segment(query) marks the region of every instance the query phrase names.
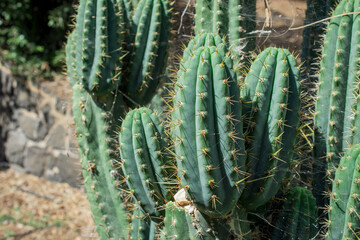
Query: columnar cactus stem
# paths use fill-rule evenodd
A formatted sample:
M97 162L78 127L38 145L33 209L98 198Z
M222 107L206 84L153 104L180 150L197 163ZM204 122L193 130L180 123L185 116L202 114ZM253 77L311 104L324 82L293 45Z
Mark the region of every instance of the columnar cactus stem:
M247 162L247 167L248 171L251 175L246 186L247 191L244 191L241 199L244 205L248 209L254 209L264 204L272 198L280 188L282 180L288 171L289 163L293 156L296 137L297 128L299 121L300 94L299 69L296 63L296 59L289 51L284 49L268 48L261 53L253 63L245 80L245 84L241 92L241 97L244 104L244 114L248 121L245 128L245 135L248 143Z
M330 201L329 212L328 231L325 236L325 239L331 240L346 239L358 239L360 232L360 178L360 144L357 144L347 151L345 155L341 159L335 175Z
M223 1L215 0L196 0L195 30L195 34L212 33L227 37L229 41L229 46L231 46L231 50L233 57L237 56L241 53L253 50L255 47L255 40L248 34L256 29L256 1L252 0L221 0Z
M338 17L334 17L329 23L325 37L321 63L320 64L319 83L317 101L315 107L316 112L314 121L319 130L319 134L318 139L323 138L326 142L326 152L330 171L337 166L341 155L344 151L352 145L360 142L359 125L359 111L358 107L359 103L359 78L358 67L360 63L360 14L349 14ZM360 2L355 0L344 0L339 3L332 16L350 12L355 12L360 10ZM320 158L326 156L320 156L319 153L314 153Z
M121 79L120 73L122 68L122 47L124 36L123 20L124 16L122 11L119 12L112 0L81 0L78 10L78 15L76 21L76 26L74 31L73 38L69 38L68 45L72 46L74 52L74 57L75 63L72 77L82 85L84 85L85 89L95 95L105 95L114 90L119 86Z
M79 151L81 158L82 173L84 178L84 184L97 227L97 231L101 239L126 239L128 228L127 215L124 209L124 205L120 198L119 192L116 188L116 183L115 179L116 175L112 169L112 163L115 164L117 158L116 149L116 142L112 135L115 130L115 127L119 122L121 115L125 110L120 108L123 106L122 100L119 96L115 96L103 98L93 98L82 85L75 83L73 86L73 109L77 140L79 147Z
M130 34L130 48L129 46L130 61L125 73L128 74L127 79L127 93L132 100L141 105L150 101L154 94L160 80L164 73L168 55L168 43L171 36L170 31L171 26L170 22L171 18L171 11L169 3L169 0L143 0L138 3L138 7L135 10L131 25Z
M239 100L239 91L234 73L232 69L232 63L225 46L220 37L208 33L205 38L201 35L194 38L188 46L200 46L186 52L185 57L178 74L173 101L172 124L173 122L172 136L175 142L175 152L177 156L178 174L182 181L182 185L187 189L190 197L201 212L213 216L222 216L233 209L242 191L244 175L244 149L242 133L241 106ZM199 44L202 40L206 40L203 47Z
M166 153L167 144L164 130L158 118L150 109L144 108L139 108L128 113L122 124L119 140L120 144L120 150L122 161L122 167L126 181L133 195L148 216L149 214L154 221L161 222L162 211L167 199L171 199L171 195L169 191L169 187L166 183L169 181L170 175L173 172L171 168L173 167Z
M134 211L133 213L131 225L130 230L130 239L141 240L155 240L156 238L156 223L147 217L145 215L139 207L137 207Z

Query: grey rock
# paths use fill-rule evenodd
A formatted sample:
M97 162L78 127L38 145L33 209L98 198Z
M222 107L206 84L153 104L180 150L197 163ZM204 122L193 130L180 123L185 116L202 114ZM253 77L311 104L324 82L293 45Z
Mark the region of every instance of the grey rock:
M16 101L16 105L21 108L29 108L31 102L30 99L29 93L23 90L19 90L18 94L17 92Z
M61 125L57 125L53 127L48 136L47 143L47 145L55 149L64 150L65 150L65 144L66 132L65 128Z
M51 161L52 157L53 158L51 154L47 152L46 153L46 149L37 147L29 147L25 153L24 166L26 172L33 174L37 176L41 176L45 173L44 172L47 162Z
M17 172L22 173L26 173L25 169L21 166L16 164L10 164L10 168Z
M47 180L58 182L62 182L62 178L61 177L59 168L55 166L56 167L50 168L52 169L47 168L45 171L44 176Z
M59 155L59 156L49 161L47 165L47 169L45 173L45 177L50 180L55 181L61 182L65 182L74 187L79 187L81 183L80 176L81 173L80 160L75 158L72 158L66 155L62 154Z
M7 159L10 163L13 163L22 166L23 164L23 155L25 148L27 140L27 139L25 135L21 129L17 129L17 130L9 132L7 140L5 144L5 155Z
M23 109L20 109L18 115L18 122L20 127L28 138L35 141L40 141L44 139L48 131L47 127L45 122L40 119L34 112L30 112Z
M55 118L54 117L51 113L51 108L50 104L46 104L41 110L43 114L44 119L48 126L48 130L49 129L53 126L55 122Z
M56 101L55 107L57 111L63 114L65 114L68 107L70 103L69 100L68 100L57 98Z

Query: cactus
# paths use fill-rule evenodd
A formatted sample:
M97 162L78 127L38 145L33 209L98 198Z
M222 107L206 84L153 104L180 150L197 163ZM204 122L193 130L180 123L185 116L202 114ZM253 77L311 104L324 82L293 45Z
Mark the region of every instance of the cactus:
M81 0L78 10L78 15L76 19L76 26L74 31L68 39L68 56L72 55L73 60L67 63L69 71L68 72L72 79L84 86L86 90L97 96L105 95L114 90L118 87L121 81L122 60L122 45L125 30L123 26L123 13L120 8L118 9L112 0L101 0L95 1L85 0Z
M168 92L172 93L165 132L157 116L146 108L138 108L129 112L123 121L119 136L115 136L129 107L148 104L155 93L164 72L170 35L171 4L166 0L80 0L75 30L69 35L66 50L67 69L73 89L73 111L85 186L99 234L101 239L205 239L249 239L259 231L257 224L248 220L248 215L267 217L260 205L274 206L273 202L268 203L281 188L291 160L296 161L294 150L299 119L300 95L299 68L293 55L286 49L269 48L260 53L243 81L234 64L244 64L242 52L253 48L253 41L242 50L243 43L254 28L247 16L255 16L255 1L242 0L216 1L197 1L195 23L195 36L184 51L176 80ZM359 141L358 97L360 88L358 72L359 60L359 13L352 13L333 18L330 22L323 49L315 118L316 125L314 150L317 165L326 154L331 167L335 166L343 151ZM359 165L357 155L359 151L357 147L345 156L354 160L340 163L334 184L330 209L329 232L325 235L330 239L352 238L359 235L358 186ZM272 237L264 233L268 239L309 239L314 236L314 199L307 190L295 187L290 194L280 218L294 219L286 224L279 220L277 227L288 232L275 231ZM358 11L360 2L355 0L342 0L333 15ZM179 190L187 193L189 205L181 205L172 194ZM133 202L128 202L129 191L137 203L135 212Z
M115 186L116 184L111 162L117 160L116 147L116 143L112 137L113 132L120 119L121 115L124 111L121 107L123 106L121 96L112 95L114 96L104 98L100 97L93 98L82 85L76 82L73 86L73 109L77 140L79 147L79 151L81 158L82 173L84 178L84 184L97 227L97 231L101 239L107 239L111 238L122 239L126 238L128 225L126 213L124 209L124 205L119 196L119 193Z
M138 2L138 7L135 9L133 18L131 22L129 51L130 57L129 62L124 73L128 75L126 80L127 84L126 91L129 97L138 104L142 105L150 101L153 96L165 69L167 58L168 43L170 39L170 31L171 9L170 11L168 0L143 0Z
M166 207L166 215L164 221L164 227L161 239L189 239L193 240L204 239L226 239L231 238L242 240L249 239L250 228L248 223L246 220L246 214L240 208L235 208L232 214L225 219L212 219L202 214L193 206L189 205L181 207L171 202L169 202Z
M130 239L143 240L155 240L156 238L156 223L145 216L142 211L138 206L134 211L133 214L130 231Z
M272 236L272 240L288 240L316 239L315 238L318 232L317 223L317 214L316 203L315 199L310 191L304 188L296 187L292 189L288 195L287 195L284 207L280 213Z
M247 34L257 29L256 28L256 1L250 0L228 0L224 1L214 0L210 1L206 0L198 0L196 3L195 28L195 34L198 35L205 33L211 33L220 35L221 37L226 36L229 40L229 46L231 46L231 51L234 57L240 54L240 52L247 52L255 49L255 43L254 38Z
M158 118L150 109L140 108L129 112L124 120L122 124L119 138L120 146L120 151L122 162L122 167L126 181L133 195L147 215L150 215L154 221L161 221L162 210L162 206L166 204L166 199L171 199L171 195L169 191L169 186L165 183L169 181L172 165L165 152L167 145L165 134Z
M305 28L303 34L303 38L301 58L304 63L305 73L307 73L307 77L310 77L313 81L317 80L315 75L318 69L312 65L316 64L316 60L319 54L318 52L321 47L321 38L326 30L320 26L325 23L322 22ZM303 25L311 24L317 21L322 20L329 17L331 10L336 4L337 0L307 0L307 4L306 17Z
M198 209L207 215L214 216L222 216L233 209L239 197L243 187L243 174L244 161L243 156L244 148L242 138L241 106L239 100L239 90L236 84L236 78L232 68L231 60L227 56L227 51L224 43L219 36L208 34L204 37L205 44L190 51L190 55L185 57L178 74L173 101L174 108L171 114L173 126L172 131L172 137L175 142L175 152L177 156L178 174L184 186ZM188 46L194 45L204 36L196 36Z
M252 175L247 180L246 190L242 193L241 200L244 206L248 209L254 209L264 204L272 198L280 188L282 180L288 171L289 163L294 153L294 146L297 134L296 130L299 120L300 93L299 70L295 59L288 50L272 48L268 48L261 52L253 63L246 77L244 85L241 91L241 97L244 105L243 112L247 121L245 124L245 135L247 142L247 166L248 172Z
M357 144L347 151L345 155L341 159L335 175L330 201L329 212L328 231L325 236L325 239L358 239L360 234L360 220L359 216L360 210L360 156L360 144Z
M193 240L206 237L212 239L210 238L214 237L212 233L201 227L204 224L199 221L198 225L193 224L193 220L190 214L183 208L177 207L173 202L169 202L166 207L166 215L164 221L165 227L164 225L164 230L162 234L162 239L177 239L175 240L189 239Z
M319 135L315 138L326 140L326 150L319 149L315 154L318 159L325 158L320 153L325 150L327 159L329 163L328 169L331 171L338 164L341 154L352 145L360 142L358 111L359 79L358 68L360 61L360 35L357 29L360 29L359 14L349 14L331 19L327 29L322 52L322 59L320 64L319 83L315 108L315 117L314 121L319 131ZM346 0L339 3L332 16L350 12L355 12L360 10L360 2L355 0Z

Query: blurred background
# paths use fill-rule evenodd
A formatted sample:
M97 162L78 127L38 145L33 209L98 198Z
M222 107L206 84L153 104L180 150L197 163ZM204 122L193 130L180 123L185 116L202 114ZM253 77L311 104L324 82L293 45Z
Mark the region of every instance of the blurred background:
M0 0L0 7L0 209L0 240L19 239L97 239L88 203L83 189L76 143L74 133L71 106L71 87L66 76L64 62L66 37L69 33L74 19L76 0ZM302 38L302 29L294 31L290 28L303 26L306 8L306 0L257 0L257 16L250 16L257 24L257 42L259 50L269 46L284 47L300 54ZM174 28L177 32L176 41L179 47L181 43L187 44L192 34L192 19L194 12L194 0L176 0L175 9L178 13ZM177 47L173 49L177 54L181 54Z

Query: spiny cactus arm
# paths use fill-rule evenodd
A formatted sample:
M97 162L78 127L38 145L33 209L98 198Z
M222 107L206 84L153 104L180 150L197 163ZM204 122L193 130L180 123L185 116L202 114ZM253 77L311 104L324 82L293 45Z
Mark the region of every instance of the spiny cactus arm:
M127 239L128 224L127 215L124 209L124 205L120 198L119 191L115 188L116 183L114 179L111 162L114 161L115 153L114 143L111 135L114 129L110 125L118 123L117 119L121 117L117 115L112 117L112 113L110 109L114 106L122 106L121 99L116 97L112 99L93 99L89 93L80 84L76 83L73 86L73 107L74 117L77 139L79 146L79 151L81 158L82 173L84 178L84 184L97 227L97 231L101 239Z
M281 186L281 182L285 175L289 166L289 162L292 158L296 136L296 130L299 120L300 93L299 70L295 59L288 50L272 48L270 50L266 50L258 56L245 80L245 85L242 90L242 99L253 104L250 112L246 113L249 120L245 134L246 134L250 149L247 154L247 164L248 170L251 175L248 186L246 186L253 191L245 191L241 197L243 205L249 209L253 209L264 204L272 198ZM259 61L261 62L262 67L259 73Z
M77 80L91 93L98 96L107 94L117 88L121 81L119 73L121 70L122 43L124 38L123 17L123 12L118 10L112 0L99 0L95 1L87 0L81 0L76 21L75 31L77 32L74 41L70 38L68 44L74 45L76 53L76 74L74 74Z
M72 31L68 37L68 42L66 45L65 52L66 50L66 58L67 74L70 80L71 85L73 85L75 84L77 79L76 74L76 50L75 46L76 38L76 31Z
M160 125L156 115L152 113L150 109L140 108L129 112L122 124L119 141L120 143L120 152L122 160L122 166L127 184L132 191L135 198L146 213L151 216L154 221L161 221L161 217L163 212L161 208L166 202L166 198L169 197L169 188L166 184L168 177L167 170L169 162L163 152L166 147L165 135Z
M178 75L178 80L175 87L174 108L172 115L173 127L172 135L175 140L175 151L177 156L179 171L179 175L183 180L182 184L187 187L190 196L200 211L208 215L221 216L232 210L243 187L242 179L245 177L240 173L244 167L242 151L244 151L241 133L240 104L235 98L239 94L232 70L227 65L228 60L224 54L224 43L218 45L211 39L218 39L210 34L205 38L205 47L200 47L194 51L192 57L184 61ZM202 38L201 34L191 41L197 41Z
M335 178L333 182L333 188L331 194L329 212L329 222L328 230L324 238L333 240L338 239L356 239L359 235L360 223L359 214L360 210L359 205L360 197L360 145L358 144L347 151L345 155L341 159L335 174Z
M349 38L347 45L348 46L344 46L345 52L347 48L350 54L344 54L344 57L348 57L348 64L349 64L347 72L347 85L346 92L348 95L352 94L352 101L346 100L345 106L344 121L344 133L343 145L345 149L349 142L350 143L355 144L360 143L359 123L360 119L359 107L360 79L359 67L360 63L360 35L359 31L360 27L360 14L351 15L352 24L351 28L349 25L348 39ZM360 12L360 1L354 1L353 8L348 10L349 11Z
M156 234L156 223L152 221L143 214L142 210L138 207L134 210L130 229L130 239L143 240L155 240Z
M325 38L323 50L323 56L320 65L318 97L315 107L316 113L314 121L320 132L324 137L326 141L326 146L327 158L329 162L329 169L336 167L339 161L341 153L352 144L358 143L353 141L353 135L357 136L355 119L357 119L356 115L359 90L358 86L359 82L358 66L359 62L359 35L358 31L359 25L359 14L350 14L339 17L335 17L330 21ZM341 1L335 10L333 16L349 12L359 11L359 1ZM345 109L341 111L338 109Z
M228 32L232 55L236 57L240 55L240 57L242 52L246 52L254 50L256 46L256 42L255 35L249 35L249 33L256 30L256 1L252 0L229 0L228 6L229 22L229 30Z
M256 30L256 21L251 19L256 19L256 1L250 0L231 0L227 1L211 0L212 1L204 0L198 0L196 2L195 13L196 11L195 20L195 35L207 33L219 34L222 37L227 37L231 51L234 57L242 56L242 52L253 50L255 47L255 41L247 33Z
M321 39L325 32L325 28L321 26L324 23L319 23L305 28L303 32L303 38L301 56L305 73L306 73L307 77L311 79L311 81L315 81L318 79L315 75L318 70L314 65L318 61L316 60L319 56L319 49L321 49ZM312 24L313 23L326 18L330 15L331 11L336 5L338 1L336 0L307 0L307 4L306 17L304 23L304 25Z
M130 52L131 56L130 61L127 91L129 95L133 100L141 105L149 101L155 93L157 87L161 77L164 73L167 58L168 42L170 39L171 15L171 11L167 0L143 0L138 4L144 7L139 7L136 9L131 29L132 45Z

